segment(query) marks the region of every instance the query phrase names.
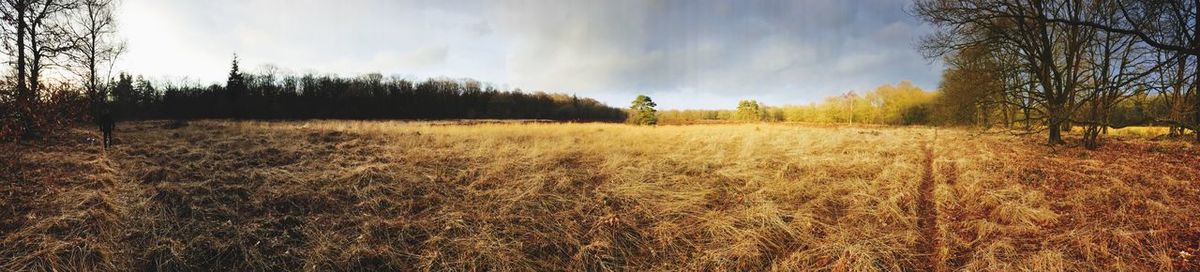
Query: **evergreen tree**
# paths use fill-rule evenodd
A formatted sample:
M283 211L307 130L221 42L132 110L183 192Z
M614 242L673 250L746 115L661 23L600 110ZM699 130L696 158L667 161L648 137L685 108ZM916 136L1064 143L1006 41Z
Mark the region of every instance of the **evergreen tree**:
M239 103L240 97L245 95L248 91L244 76L239 70L239 67L237 55L235 53L232 63L232 67L227 81L226 90L230 103L231 117L236 118L240 118L240 105Z
M149 107L158 102L158 94L156 89L155 89L150 81L141 76L138 76L134 90L138 98L139 106L144 108Z
M124 118L129 115L133 115L135 109L138 105L139 97L134 88L133 83L133 77L125 73L119 73L117 82L113 86L112 94L114 103L120 110L120 111L114 113Z

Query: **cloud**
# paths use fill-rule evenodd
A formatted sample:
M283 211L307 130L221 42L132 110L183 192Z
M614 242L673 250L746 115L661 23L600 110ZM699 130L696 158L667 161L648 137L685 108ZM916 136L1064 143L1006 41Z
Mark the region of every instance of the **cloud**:
M470 77L504 86L571 93L598 98L621 107L637 93L663 97L655 100L665 108L730 107L740 98L772 99L771 104L805 103L854 89L861 90L906 79L928 89L937 82L940 65L923 60L912 48L913 41L928 30L904 12L907 0L803 0L791 1L623 0L595 1L511 0L490 1L476 0L424 1L346 0L333 3L321 0L236 0L187 1L126 0L125 9L143 13L131 15L139 25L123 28L130 40L130 63L126 68L138 73L184 73L219 82L232 51L240 52L249 64L270 63L291 69L341 73L377 72L425 77ZM174 64L156 60L187 55ZM169 41L154 41L155 36Z
M449 47L444 45L440 46L425 47L402 53L394 51L386 51L377 55L365 66L372 70L385 70L397 67L405 69L431 69L444 65L449 54Z
M524 1L503 9L505 34L518 41L510 54L508 67L514 84L538 88L567 89L589 93L708 94L731 106L738 97L760 96L780 99L779 103L798 103L813 101L851 89L863 89L904 79L914 80L928 88L935 82L937 71L912 50L910 41L921 33L911 26L918 23L903 13L904 1L854 1L815 0L811 1L755 1L734 3L714 1L612 1L581 4L561 1ZM669 107L689 107L696 102L679 103L661 99L659 104ZM912 68L905 61L924 67L906 72L878 68Z

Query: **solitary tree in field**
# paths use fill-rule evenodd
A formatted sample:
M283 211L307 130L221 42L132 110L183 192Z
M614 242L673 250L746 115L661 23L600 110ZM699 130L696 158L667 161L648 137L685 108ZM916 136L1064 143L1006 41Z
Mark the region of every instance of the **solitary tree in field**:
M736 119L743 121L759 121L763 120L764 115L765 111L759 102L755 100L741 100L737 108L737 112Z
M652 101L650 97L643 95L639 95L631 104L629 122L638 125L657 125L656 109L655 111L656 104Z

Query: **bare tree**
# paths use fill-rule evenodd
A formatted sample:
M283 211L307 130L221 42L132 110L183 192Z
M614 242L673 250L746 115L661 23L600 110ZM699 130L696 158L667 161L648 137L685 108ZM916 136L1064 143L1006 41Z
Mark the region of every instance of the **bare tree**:
M95 109L104 98L105 94L98 85L104 81L100 79L104 63L111 65L124 50L124 43L116 39L117 23L114 14L115 4L114 0L79 0L77 9L73 10L71 16L70 33L77 39L75 48L66 54L75 66L74 72L83 78L89 100Z
M1157 61L1165 65L1163 69L1155 73L1153 87L1159 89L1158 95L1167 108L1166 116L1159 121L1169 124L1169 136L1182 136L1185 132L1185 127L1190 109L1187 99L1191 92L1187 89L1189 76L1188 71L1188 55L1181 56L1177 53L1166 51L1157 51L1156 56ZM1174 62L1168 61L1172 58L1176 58Z
M66 28L65 13L76 6L75 0L4 0L0 5L0 15L3 15L4 27L6 31L16 35L10 39L5 39L6 48L15 60L14 67L17 73L16 93L19 115L27 133L34 130L33 114L34 106L38 101L42 72L52 64L50 60L74 47L74 42Z
M1200 0L1117 0L1113 3L1120 12L1098 20L1089 20L1082 18L1060 17L1048 17L1047 22L1089 27L1107 32L1132 35L1150 46L1162 50L1175 52L1192 56L1200 56L1200 48L1197 44L1197 24L1200 20L1197 16L1200 11Z
M6 36L5 47L10 55L15 55L14 67L17 74L16 83L15 101L18 115L26 129L32 129L31 104L32 100L26 80L27 75L26 54L26 36L27 24L30 11L30 7L35 0L5 0L0 7L0 12L3 16L5 32L12 33L16 37ZM10 38L16 42L8 42Z
M1091 102L1086 107L1083 119L1075 121L1085 125L1083 143L1086 148L1093 149L1098 147L1101 133L1111 127L1124 127L1133 124L1112 124L1111 119L1111 111L1117 104L1146 90L1144 79L1150 74L1158 70L1165 63L1156 59L1151 48L1134 35L1116 32L1102 32L1096 34L1096 41L1087 50L1088 57L1086 65L1090 72L1083 95ZM1116 19L1121 9L1113 2L1097 1L1090 7L1096 11L1095 21L1103 22L1109 25L1120 25L1123 23Z
M1029 98L1044 113L1049 145L1062 143L1061 127L1070 120L1071 114L1086 101L1075 95L1085 74L1082 68L1085 50L1092 41L1095 29L1075 25L1051 23L1049 18L1068 18L1079 20L1093 16L1082 1L1004 0L916 0L914 11L927 21L938 27L938 31L927 37L923 45L927 56L940 56L968 47L1001 48L1015 54L1038 88Z
M1190 90L1194 102L1190 111L1193 120L1191 124L1186 124L1177 120L1164 120L1177 126L1191 128L1195 133L1195 141L1200 142L1200 91L1196 91L1200 86L1200 0L1114 0L1112 3L1119 12L1103 18L1092 18L1048 17L1049 22L1066 25L1090 27L1104 32L1130 35L1138 38L1141 42L1163 51L1179 54L1176 79L1181 81L1172 82L1175 92ZM1174 109L1173 115L1178 115L1181 109ZM1191 84L1185 83L1190 76ZM1187 72L1189 62L1191 73Z
M72 0L43 0L34 2L33 11L26 25L27 41L29 51L29 90L36 97L39 93L41 82L42 72L54 64L53 60L62 54L74 48L76 41L68 30L69 23L66 19L66 12L76 7L76 3Z

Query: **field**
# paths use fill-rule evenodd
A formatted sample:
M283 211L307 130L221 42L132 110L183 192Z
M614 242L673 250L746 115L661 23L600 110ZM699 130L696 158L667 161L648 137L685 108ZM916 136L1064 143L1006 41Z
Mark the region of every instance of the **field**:
M336 121L292 122L197 121L183 128L166 129L161 122L121 123L115 147L106 151L93 141L97 132L80 128L36 146L13 144L0 145L0 198L0 270L401 270L478 270L557 271L561 270L708 271L751 270L804 271L1007 270L1050 271L1200 271L1200 150L1193 144L1125 136L1112 138L1098 150L1040 146L1041 138L943 128L827 127L763 124L638 127L616 124L469 124Z

